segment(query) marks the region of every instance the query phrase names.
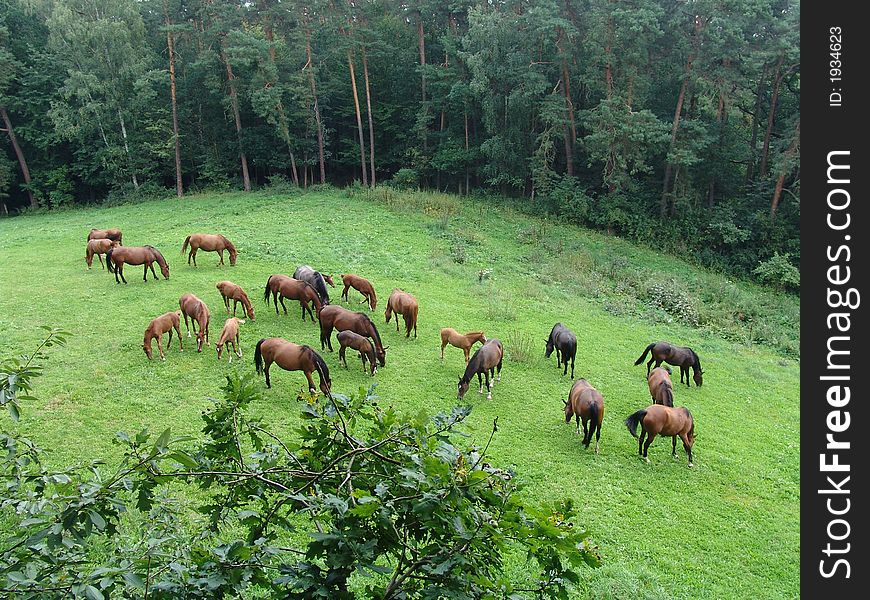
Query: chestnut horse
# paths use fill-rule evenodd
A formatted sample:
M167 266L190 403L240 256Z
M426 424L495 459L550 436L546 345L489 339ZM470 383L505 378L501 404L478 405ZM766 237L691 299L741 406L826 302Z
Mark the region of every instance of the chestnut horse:
M180 331L180 311L174 311L168 312L152 320L145 331L143 345L143 350L150 361L153 357L152 350L152 339L156 338L160 358L165 361L165 356L162 343L162 334L169 332L169 345L171 347L173 328L177 334L180 351L183 351L182 338Z
M649 376L651 366L655 361L655 367L659 367L663 362L680 367L681 383L685 380L686 385L690 387L689 376L689 368L693 368L693 378L696 386L701 387L703 373L698 356L691 348L675 346L667 342L663 341L649 344L634 364L637 365L641 364L651 350L652 356L647 364Z
M632 435L637 438L637 425L641 424L641 433L639 439L639 454L649 464L648 449L656 435L669 436L673 437L672 456L676 459L676 440L678 435L681 439L688 456L688 466L692 468L692 448L695 440L693 416L686 407L679 407L675 408L654 404L631 415L625 420L625 424Z
M118 242L118 245L122 245L122 233L120 229L111 229L101 230L93 228L89 231L88 241L95 239L110 239Z
M245 323L245 320L234 317L231 317L226 320L218 341L216 347L218 360L221 360L223 350L226 349L230 364L232 361L232 353L229 352L229 346L233 345L233 351L240 359L242 355L241 347L240 343L239 326Z
M459 377L458 390L458 399L462 399L467 391L472 377L476 374L479 382L479 394L483 393L483 384L481 380L481 375L485 376L488 390L487 399L492 399L492 389L496 380L496 369L498 373L497 378L500 382L500 374L504 352L502 344L497 338L491 338L479 349L475 353L467 365L465 373Z
M410 294L399 289L394 289L388 299L385 313L386 323L389 323L394 312L396 313L395 318L397 333L399 330L398 314L402 314L406 329L406 337L410 337L411 330L413 328L415 340L417 337L417 326L418 304L416 299Z
M470 350L474 343L480 342L482 344L486 343L487 339L483 331L469 332L463 335L459 333L453 328L443 328L440 330L441 342L441 359L443 362L444 356L444 349L448 343L453 346L463 350L466 364L469 362Z
M294 279L305 281L314 288L320 298L321 302L324 306L330 303L328 292L326 286L327 282L330 286L335 287L332 277L329 275L325 275L315 270L306 264L297 268L293 275Z
M385 367L385 352L388 347L384 347L374 322L364 313L351 311L337 305L330 305L323 308L320 313L320 338L322 349L328 347L332 352L331 335L334 328L340 331L350 330L365 337L371 337L375 345L375 353L380 367Z
M366 362L369 361L372 377L377 373L375 346L371 340L350 330L340 331L337 337L340 345L339 354L339 361L344 364L345 368L348 368L345 355L348 347L352 348L358 351L362 362L363 372L366 372Z
M211 234L197 233L186 236L181 250L182 256L186 251L189 244L190 246L190 251L188 255L188 265L193 259L193 266L196 267L196 254L198 250L211 251L215 251L219 253L220 259L218 265L225 264L223 254L224 250L229 251L230 265L235 266L238 253L234 245L223 234Z
M196 335L197 345L197 353L202 351L203 340L208 347L209 345L209 329L210 313L206 304L196 296L188 293L180 296L179 303L189 337L191 337L191 326ZM190 318L190 326L188 323L188 318ZM197 332L197 324L199 328Z
M129 247L119 246L109 249L106 258L107 267L110 272L115 272L116 283L127 282L123 274L123 264L144 265L143 281L147 281L147 274L149 267L155 280L157 278L152 262L157 262L165 279L169 279L169 267L162 255L157 249L149 245L138 247Z
M571 377L574 378L574 363L576 352L577 343L576 336L572 331L560 323L556 323L546 341L545 358L549 358L555 348L557 359L557 367L564 363L563 377L567 372L569 358L571 363Z
M353 288L361 293L364 297L360 304L368 302L369 310L372 311L376 308L377 302L377 297L373 285L366 279L360 276L353 274L341 274L340 276L344 284L344 288L341 294L340 298L349 302L348 295L349 288Z
M599 454L599 443L601 428L605 410L603 397L600 392L593 387L584 379L578 379L572 386L567 401L562 400L565 405L565 423L570 425L571 417L575 417L577 434L580 430L581 418L584 436L582 443L587 449L594 433L596 437L595 454ZM587 424L591 420L591 425L587 430Z
M653 403L673 407L673 387L670 375L672 370L668 367L658 367L651 370L648 379L648 385Z
M88 240L87 244L85 260L88 268L90 270L92 266L93 256L97 255L102 267L105 268L101 254L106 254L110 249L119 245L119 241L106 238Z
M259 340L256 345L254 358L257 374L265 373L266 385L271 388L269 369L273 362L283 369L290 371L297 370L303 371L307 379L311 393L315 393L316 389L311 374L316 370L320 380L320 390L331 399L331 381L328 368L323 358L310 347L306 345L301 346L280 338L265 338Z
M299 300L302 312L302 318L304 322L306 310L311 317L311 321L315 323L315 317L309 306L309 302L313 303L318 319L323 306L317 293L307 282L291 278L284 275L271 275L267 281L264 292L264 300L267 304L271 293L275 306L276 314L280 314L278 308L279 299L286 315L287 309L283 299Z
M241 286L229 281L221 281L215 285L221 294L228 314L230 301L233 300L233 315L236 315L237 305L241 302L246 313L251 320L255 320L254 309L248 296Z

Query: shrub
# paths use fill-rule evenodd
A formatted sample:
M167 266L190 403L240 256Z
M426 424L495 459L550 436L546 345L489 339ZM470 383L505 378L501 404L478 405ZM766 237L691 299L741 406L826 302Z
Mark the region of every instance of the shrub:
M509 361L519 363L527 363L531 361L535 352L535 346L534 339L532 335L517 329L513 329L505 336L504 347L505 352Z
M766 261L760 262L753 272L761 282L772 284L780 288L794 291L798 291L800 287L800 271L790 263L790 254L780 254L776 251L772 257Z
M674 279L657 279L648 283L645 292L645 300L653 306L663 310L683 323L696 327L700 324L699 312L696 300Z
M419 174L415 169L407 168L400 168L391 179L390 182L394 187L405 189L416 188L419 183Z

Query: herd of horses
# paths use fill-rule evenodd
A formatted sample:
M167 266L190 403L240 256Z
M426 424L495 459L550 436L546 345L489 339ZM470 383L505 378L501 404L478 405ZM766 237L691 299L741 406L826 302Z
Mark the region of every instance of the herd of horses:
M337 331L339 364L347 368L346 349L357 350L363 369L375 377L378 367L385 367L387 349L370 315L330 303L327 286L336 287L332 277L303 264L292 275L272 274L265 283L264 302L273 303L277 315L279 302L287 315L286 299L299 301L303 323L308 315L320 329L321 351L332 350L332 332ZM680 382L690 387L689 369L696 386L702 386L703 374L698 356L692 349L661 341L649 344L634 364L639 365L651 354L647 367L647 381L652 404L631 414L624 422L631 435L638 439L638 453L647 463L649 446L658 435L672 437L675 458L677 437L681 438L691 468L695 421L687 407L674 407L674 393L670 367L661 367L662 363L680 367ZM555 324L546 340L545 358L556 352L557 366L566 376L570 362L572 386L564 403L565 423L575 419L576 434L583 430L583 446L588 448L594 435L597 455L605 409L603 395L584 378L573 380L578 336L561 322ZM505 351L501 341L478 330L464 334L447 327L440 329L442 362L447 344L463 350L466 367L457 384L457 399L463 398L476 375L481 395L485 386L490 400L495 382L500 381ZM266 387L271 387L270 370L272 363L287 371L303 371L311 393L321 392L331 398L332 381L327 363L312 347L275 337L259 339L253 355L256 372L265 376ZM209 345L210 312L207 303L190 292L179 297L179 309L164 313L151 321L146 329L142 347L148 359L153 359L152 342L156 340L160 358L166 360L161 335L169 333L169 347L176 332L180 351L184 351L180 323L183 317L188 337L195 337L197 352ZM85 259L89 270L95 256L106 255L105 269L114 274L116 283L128 283L122 272L124 265L143 265L143 281L150 270L156 280L153 262L158 264L165 279L169 279L169 266L161 253L153 246L123 247L120 229L90 230ZM228 315L215 348L219 361L225 351L231 363L234 354L241 359L240 326L247 322L235 316L240 303L248 319L255 320L255 310L244 288L226 279L216 284ZM399 315L403 317L406 338L417 337L418 301L413 295L398 288L393 289L386 303L385 324L394 319L399 333ZM182 256L190 249L187 262L195 267L197 250L219 253L219 265L224 265L223 252L228 251L231 267L236 265L238 251L225 235L196 233L184 238ZM341 300L347 301L350 287L360 293L369 311L374 311L378 301L373 284L357 274L342 274ZM312 375L316 372L320 382L316 388ZM471 356L471 350L477 342L482 345Z

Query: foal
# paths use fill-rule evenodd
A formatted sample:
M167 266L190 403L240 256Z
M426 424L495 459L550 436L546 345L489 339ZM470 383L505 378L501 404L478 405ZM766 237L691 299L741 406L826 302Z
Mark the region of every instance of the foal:
M102 254L106 254L111 249L119 245L119 241L106 238L90 239L87 244L85 258L88 269L90 270L92 266L93 256L96 255L101 263L101 266L105 267L103 263Z
M339 355L340 362L347 368L346 356L346 349L349 347L358 351L362 362L363 372L366 372L366 362L369 362L372 376L376 375L377 369L376 362L377 360L375 348L371 340L350 330L345 330L338 333L337 338L340 344Z
M667 367L658 367L652 370L648 378L648 385L653 403L673 407L673 385L670 377L671 369Z
M173 329L176 331L179 342L179 349L183 352L182 338L180 331L180 311L168 312L152 320L145 332L143 344L143 350L150 361L153 357L152 350L152 339L156 338L160 358L165 361L165 356L162 344L162 334L169 332L169 346L171 346Z
M232 353L229 352L229 346L233 345L233 352L240 358L242 358L242 353L240 343L239 326L245 323L245 321L232 316L226 320L218 341L216 345L218 360L220 360L224 349L226 349L230 364L232 361Z
M377 302L377 297L373 285L366 279L360 276L353 274L341 274L340 276L344 284L344 288L341 294L340 298L349 302L348 295L349 288L353 288L361 293L364 297L360 304L367 302L371 312L376 308Z
M201 352L204 340L207 347L210 345L208 332L209 328L210 314L208 307L204 302L192 294L184 294L179 298L179 303L188 333L188 337L191 337L190 329L192 327L197 339L197 352ZM190 316L191 324L187 323ZM197 324L200 328L197 332Z
M444 361L444 349L448 343L453 346L463 350L466 364L468 364L471 346L478 342L485 344L487 339L483 331L468 332L464 335L452 328L443 328L440 330L441 342L441 360Z
M222 281L216 284L216 286L222 296L227 311L229 314L229 304L231 299L233 302L233 315L235 315L238 304L241 302L248 316L251 320L255 319L253 306L248 296L241 286L229 281Z

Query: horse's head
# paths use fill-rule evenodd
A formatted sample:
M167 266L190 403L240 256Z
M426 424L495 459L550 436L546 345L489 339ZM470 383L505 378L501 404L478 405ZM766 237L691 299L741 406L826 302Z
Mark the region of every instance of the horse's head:
M324 279L331 287L335 287L335 284L331 275L327 275L321 274Z
M255 320L255 313L253 305L249 302L247 308L246 306L246 311L248 318L252 320L252 321Z
M319 386L322 393L326 395L328 398L332 399L331 390L331 379L322 378Z
M386 306L385 313L385 323L389 323L392 314L392 310L390 302L388 301Z
M229 249L229 255L230 265L235 267L238 254L238 253L234 248L230 248L232 249Z
M545 358L549 358L551 355L555 347L552 335L551 337L546 340L545 357Z
M151 342L150 338L148 338L146 342L143 343L143 350L150 361L153 357L153 354Z
M385 367L385 352L390 347L385 347L379 348L375 347L375 353L380 367Z
M458 394L457 399L462 400L469 387L469 382L464 380L460 375L458 385Z
M168 280L170 274L168 265L164 260L160 265L161 272L163 276L166 280Z
M696 369L695 371L694 369L693 379L696 384L696 386L701 387L703 379L702 374L703 376L703 371L700 369Z
M573 415L573 411L571 405L567 400L563 399L564 408L565 416L565 424L569 424L571 419Z

